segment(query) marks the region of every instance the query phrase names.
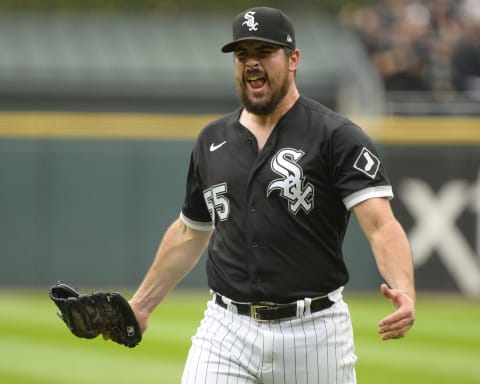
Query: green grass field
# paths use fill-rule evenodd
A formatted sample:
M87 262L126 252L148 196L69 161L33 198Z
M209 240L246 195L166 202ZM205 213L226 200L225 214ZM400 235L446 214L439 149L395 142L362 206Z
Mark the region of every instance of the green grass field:
M179 383L190 340L202 316L208 295L204 293L184 292L180 291L172 294L155 312L149 329L140 346L134 349L128 349L102 339L87 340L75 338L56 316L56 308L45 292L9 291L0 289L0 384L54 384L58 383L81 384L124 384L174 384ZM419 295L417 310L417 322L409 337L399 341L382 342L376 332L377 321L391 310L390 304L378 295L347 294L346 299L350 306L354 323L358 359L357 370L358 382L362 384L388 383L393 384L476 384L480 383L480 302L454 296Z

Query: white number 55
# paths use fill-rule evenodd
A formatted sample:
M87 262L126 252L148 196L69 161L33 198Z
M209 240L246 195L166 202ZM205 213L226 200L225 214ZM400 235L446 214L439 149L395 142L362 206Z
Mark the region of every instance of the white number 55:
M215 222L215 211L220 221L224 221L228 219L230 211L230 206L229 201L224 195L227 191L227 186L226 182L221 184L215 185L203 191L204 198L213 222Z

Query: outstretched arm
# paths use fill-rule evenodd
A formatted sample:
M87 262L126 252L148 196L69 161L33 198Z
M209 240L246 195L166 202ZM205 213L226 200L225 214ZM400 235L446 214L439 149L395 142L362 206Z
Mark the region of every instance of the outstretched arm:
M154 260L143 281L129 302L139 322L142 332L145 331L148 325L148 320L151 314L156 307L164 298L193 268L197 263L206 248L211 235L211 231L200 231L194 230L184 224L180 217L167 229L158 249Z
M371 246L379 271L388 284L382 284L381 289L382 294L392 302L396 309L393 313L379 321L379 333L383 335L383 340L403 338L413 325L415 318L415 303L416 299L414 283L413 261L407 237L404 231L392 212L389 201L383 198L373 198L359 204L352 209Z

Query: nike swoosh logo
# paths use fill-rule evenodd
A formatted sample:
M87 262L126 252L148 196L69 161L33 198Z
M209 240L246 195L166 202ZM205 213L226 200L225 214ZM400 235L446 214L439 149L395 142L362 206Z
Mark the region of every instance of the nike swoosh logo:
M210 152L214 152L215 151L221 147L225 144L227 143L227 141L223 141L223 142L216 145L213 142L210 147L210 149L209 147Z

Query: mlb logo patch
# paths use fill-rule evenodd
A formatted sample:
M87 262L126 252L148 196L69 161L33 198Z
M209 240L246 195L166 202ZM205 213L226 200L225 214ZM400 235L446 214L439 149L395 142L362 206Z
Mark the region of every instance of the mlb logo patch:
M373 179L375 178L377 173L380 166L380 160L370 151L367 148L363 147L361 151L354 164L354 168L360 171L368 176Z
M130 325L126 327L127 336L130 337L134 336L135 334L135 328L132 326Z

